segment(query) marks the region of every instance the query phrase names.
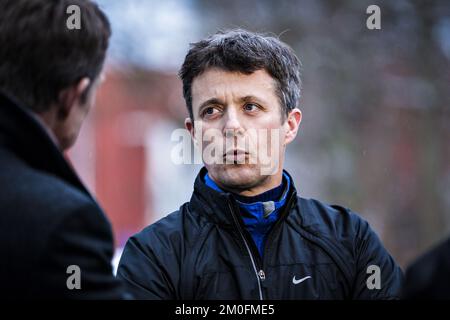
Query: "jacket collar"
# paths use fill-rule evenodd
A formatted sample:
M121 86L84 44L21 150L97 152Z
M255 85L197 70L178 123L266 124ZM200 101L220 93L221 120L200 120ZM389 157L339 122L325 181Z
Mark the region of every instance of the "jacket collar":
M206 216L209 220L222 225L232 225L233 221L232 210L237 211L238 206L236 201L232 194L228 192L220 192L211 188L205 184L203 178L207 172L206 168L204 166L198 174L194 183L194 190L189 204L190 208L194 211ZM286 171L283 172L288 175L291 182L286 198L287 205L291 206L296 204L297 194L292 178ZM283 212L279 219L284 218Z
M32 167L36 169L56 176L90 196L91 196L78 177L41 122L29 111L12 98L0 92L0 148L5 148Z

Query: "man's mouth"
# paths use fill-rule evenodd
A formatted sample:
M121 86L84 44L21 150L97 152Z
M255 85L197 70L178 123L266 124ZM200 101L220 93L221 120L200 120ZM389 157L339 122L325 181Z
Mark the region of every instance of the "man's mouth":
M249 154L249 153L243 150L237 149L233 149L228 151L223 154L223 157L226 163L245 163L246 158L248 158Z

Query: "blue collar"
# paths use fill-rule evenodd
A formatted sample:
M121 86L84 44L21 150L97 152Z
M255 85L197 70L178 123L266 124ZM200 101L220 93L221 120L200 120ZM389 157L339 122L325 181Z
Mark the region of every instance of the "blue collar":
M286 199L291 183L289 176L283 172L283 181L280 186L253 197L235 196L239 205L242 219L256 246L261 257L263 256L265 244L269 231L278 219L282 208L286 201ZM223 193L224 192L209 176L207 172L204 177L205 184L209 187L219 192ZM263 201L257 201L253 202L253 200L265 200Z
M283 206L286 200L287 194L290 188L290 179L288 175L283 172L283 182L277 187L273 189L267 191L261 194L256 196L248 197L237 195L235 197L240 207L249 213L257 219L266 218L273 212L277 210ZM211 188L219 192L223 193L224 192L209 176L207 172L204 177L205 184ZM283 190L281 195L280 190Z

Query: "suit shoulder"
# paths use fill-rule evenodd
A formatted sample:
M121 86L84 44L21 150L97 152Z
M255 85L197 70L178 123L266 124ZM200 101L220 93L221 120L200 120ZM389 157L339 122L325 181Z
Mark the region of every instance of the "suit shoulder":
M34 169L33 168L23 165L15 168L15 170L9 174L2 174L0 177L2 192L0 196L0 202L3 208L14 208L15 211L28 212L34 212L39 214L41 219L45 219L46 215L56 214L60 216L75 209L95 203L89 195L54 175Z
M107 220L103 212L94 200L87 194L54 175L34 169L19 159L3 157L1 163L8 167L0 173L0 205L2 212L0 218L1 234L0 238L7 242L12 234L26 234L26 237L20 237L16 240L26 246L32 246L36 247L43 244L50 235L65 221L77 221L86 225L97 224ZM72 218L75 216L81 219Z
M425 253L416 260L407 268L406 273L404 291L404 298L411 299L446 299L450 298L450 290L447 284L450 282L450 276L448 273L450 266L450 258L448 254L450 251L450 238L447 238L446 240L440 243Z

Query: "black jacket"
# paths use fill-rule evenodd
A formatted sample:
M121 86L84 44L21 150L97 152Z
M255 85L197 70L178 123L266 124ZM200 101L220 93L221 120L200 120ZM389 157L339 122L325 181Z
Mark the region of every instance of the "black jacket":
M403 298L408 299L443 299L450 300L450 237L426 253L415 262L406 270L406 274L404 287Z
M0 93L0 292L0 297L8 299L42 299L51 298L114 299L123 297L121 284L112 274L111 262L113 251L113 239L110 225L102 211L86 189L40 123L27 111ZM81 272L81 289L69 290L66 283L68 279L74 272L67 273L67 268L72 265L77 265Z
M119 264L118 277L124 280L128 290L138 299L393 299L398 298L403 274L367 223L349 210L338 206L328 206L316 200L309 200L298 197L293 184L288 196L288 201L268 237L263 258L259 256L257 249L240 216L238 205L231 194L217 192L205 185L203 178L207 169L202 169L195 182L193 195L189 203L182 205L180 209L146 228L141 232L130 238L125 247ZM368 278L367 269L369 265L379 265L381 273L381 288L369 290L366 284Z

